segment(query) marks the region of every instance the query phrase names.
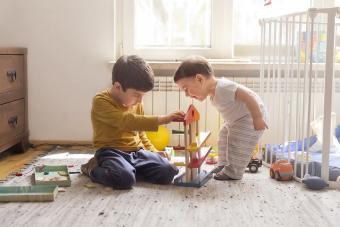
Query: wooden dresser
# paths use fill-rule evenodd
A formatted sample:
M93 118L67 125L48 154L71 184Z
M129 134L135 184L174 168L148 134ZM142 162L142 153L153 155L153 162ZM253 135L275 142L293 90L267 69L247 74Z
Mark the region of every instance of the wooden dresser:
M21 152L25 151L28 143L27 98L27 48L0 48L0 153L12 147L16 151Z

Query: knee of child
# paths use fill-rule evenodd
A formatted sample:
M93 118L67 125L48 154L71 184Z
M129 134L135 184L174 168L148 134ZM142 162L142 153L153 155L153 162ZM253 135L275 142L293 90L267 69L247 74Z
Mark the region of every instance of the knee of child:
M104 185L112 187L116 189L130 189L136 183L135 174L135 170L131 170L123 169L119 171L107 170L105 172L102 176L101 178L102 180L101 181Z
M159 183L162 184L171 184L173 179L175 175L177 175L179 171L177 167L172 165L169 163L163 165L162 166L159 171Z
M135 172L130 170L122 170L120 174L120 179L118 183L112 187L119 189L128 189L132 188L135 184L136 183L136 179Z

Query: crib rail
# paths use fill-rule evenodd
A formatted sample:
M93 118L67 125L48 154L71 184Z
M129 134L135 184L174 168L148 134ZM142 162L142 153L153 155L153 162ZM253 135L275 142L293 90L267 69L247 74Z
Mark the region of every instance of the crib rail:
M334 98L338 98L335 92L338 91L338 80L339 74L335 64L340 61L340 54L336 46L336 35L340 30L336 22L339 12L339 8L329 8L325 9L310 9L305 12L297 13L260 20L261 32L261 47L260 60L261 64L260 77L260 93L269 109L269 124L271 129L266 133L270 138L272 142L262 141L260 148L263 152L264 162L268 165L279 159L289 159L294 166L294 177L299 181L307 173L314 173L310 168L314 168L311 159L311 144L314 143L316 130L312 123L319 117L323 116L322 126L317 136L317 140L322 142L321 178L329 181L329 153L331 146L336 122L333 115L340 117L339 105L335 105Z

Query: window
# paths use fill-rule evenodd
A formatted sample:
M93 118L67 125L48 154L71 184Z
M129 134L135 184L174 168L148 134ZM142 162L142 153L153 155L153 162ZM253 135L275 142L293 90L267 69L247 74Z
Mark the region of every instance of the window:
M134 29L135 33L134 40L134 44L136 48L211 48L211 18L212 0L202 0L190 1L176 0L172 1L166 0L161 0L155 1L151 0L137 1L135 3L135 8Z
M264 6L265 1L261 0L116 0L117 4L115 16L117 22L116 49L117 56L123 54L137 54L149 60L177 60L191 54L200 54L207 58L221 58L244 57L252 56L256 59L259 52L260 36L260 32L259 19L266 17L277 16L289 13L304 11L311 7L331 7L340 0L272 0L270 5Z
M271 17L297 12L304 11L310 8L310 0L272 0L270 5L264 6L264 1L254 0L238 0L234 2L234 40L235 56L242 57L249 57L254 59L258 59L261 32L259 24L259 20L262 18ZM247 7L243 6L247 5Z
M121 27L116 29L123 35L117 37L119 49L118 54L137 54L149 60L171 60L180 59L191 54L199 54L209 58L228 58L232 57L232 37L230 32L226 28L232 27L232 1L228 0L126 0L122 0L117 2L117 21L119 21L119 11L123 12L121 16L122 20Z
M272 17L282 15L290 13L304 11L308 9L310 5L310 0L272 0L272 3L270 5L264 6L264 1L254 0L238 0L234 2L234 31L235 35L234 44L237 45L258 45L260 42L260 37L261 33L259 23L260 18ZM243 6L247 5L247 7Z

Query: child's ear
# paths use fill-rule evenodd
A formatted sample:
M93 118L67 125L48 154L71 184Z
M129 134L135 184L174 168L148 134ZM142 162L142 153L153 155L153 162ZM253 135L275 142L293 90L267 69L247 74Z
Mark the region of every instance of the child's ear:
M113 86L114 88L114 89L118 90L122 90L122 87L120 83L118 82L114 82Z
M202 84L204 80L204 76L200 74L196 74L196 77L195 77L198 82Z

